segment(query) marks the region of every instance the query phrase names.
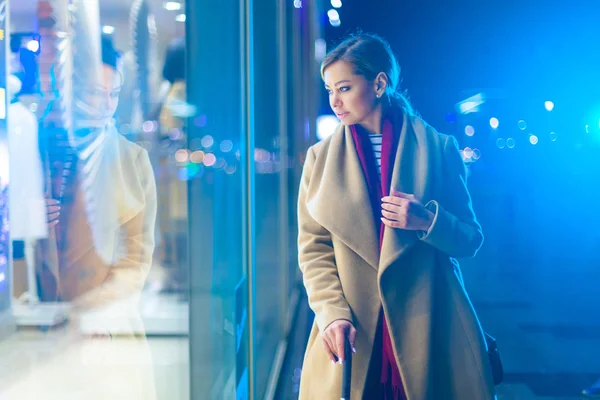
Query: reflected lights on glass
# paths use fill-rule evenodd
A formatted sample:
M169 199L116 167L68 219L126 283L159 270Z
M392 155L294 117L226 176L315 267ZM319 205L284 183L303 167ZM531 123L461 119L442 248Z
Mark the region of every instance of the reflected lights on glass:
M551 101L547 101L543 104L545 105L545 109L548 111L552 111L554 108L554 103Z
M339 124L338 118L334 115L322 115L317 118L317 137L319 140L323 140L329 136L334 132L336 128Z
M115 28L112 26L106 25L102 27L102 32L105 34L110 35L114 33Z
M225 159L220 157L220 158L217 159L214 165L214 168L219 169L223 168L226 164L226 163Z
M338 11L334 9L330 9L327 13L329 20L330 24L335 27L339 27L341 24L340 16L339 15Z
M331 0L331 6L335 8L341 8L342 6L342 1L340 0Z
M142 130L147 133L156 132L158 128L158 123L155 121L144 121L142 125Z
M208 148L212 147L214 143L214 140L211 135L207 135L203 137L201 143L204 148Z
M257 162L262 163L270 161L271 155L267 150L259 148L256 148L255 151L254 160Z
M489 122L491 127L494 129L497 129L499 125L499 120L497 118L493 117L494 118L491 118Z
M322 62L326 55L326 43L324 39L320 38L315 40L315 59L318 63Z
M233 148L233 142L230 140L225 140L221 142L220 146L220 150L225 153L226 153L230 152Z
M531 134L529 138L529 140L532 145L536 145L537 144L539 140L537 136L533 134Z
M186 20L186 15L182 13L183 14L178 14L175 19L178 22L185 22Z
M473 136L475 132L474 128L471 126L469 125L465 127L465 134L468 136Z
M186 163L189 159L189 150L183 149L179 149L175 154L175 158L177 162L182 163Z
M36 53L38 52L40 48L40 44L39 41L35 40L31 40L26 44L27 49L34 53Z
M199 151L194 151L190 156L190 162L198 164L203 163L204 157L205 156L203 151L197 150Z
M177 11L181 9L182 7L182 6L179 2L173 1L168 1L164 3L164 9L168 11Z
M473 156L473 149L469 148L471 147L466 147L464 150L464 157L467 158L472 158Z
M203 162L205 166L209 167L213 166L216 162L216 158L214 154L210 153L209 153L205 155Z

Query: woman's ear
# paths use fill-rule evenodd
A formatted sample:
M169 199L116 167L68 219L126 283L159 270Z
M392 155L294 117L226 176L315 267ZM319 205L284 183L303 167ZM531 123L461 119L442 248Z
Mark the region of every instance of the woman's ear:
M380 72L375 79L375 85L376 95L379 97L383 96L387 89L388 83L388 79L387 75L383 72Z

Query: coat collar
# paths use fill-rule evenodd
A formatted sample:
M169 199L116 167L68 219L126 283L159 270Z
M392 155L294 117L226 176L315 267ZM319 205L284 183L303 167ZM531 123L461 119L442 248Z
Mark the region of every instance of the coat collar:
M310 214L317 222L345 244L381 274L381 273L419 240L414 232L386 227L380 252L379 247L379 236L372 216L371 207L367 185L352 137L351 128L340 126L328 143L327 147L315 161L314 169L320 177L313 176L307 192L307 204ZM402 192L413 194L423 202L429 190L427 180L428 159L427 146L419 137L425 137L423 121L415 122L405 114L392 173L391 186Z

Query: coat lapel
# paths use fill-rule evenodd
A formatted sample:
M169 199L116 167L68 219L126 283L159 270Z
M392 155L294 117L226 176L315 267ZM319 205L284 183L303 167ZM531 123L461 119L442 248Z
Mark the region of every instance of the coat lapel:
M312 179L307 192L308 210L313 218L333 235L338 238L376 270L379 264L379 240L372 214L368 188L353 141L351 132L348 127L340 126L330 140L327 156L317 159L314 166L314 171L322 171L321 179Z
M307 194L308 209L312 217L322 226L338 238L381 274L404 253L415 245L419 240L415 232L385 227L383 242L379 252L379 237L372 215L368 188L349 127L340 126L331 138L327 151L327 156L318 158L315 162L314 171L322 171L319 179L312 179ZM393 167L391 182L392 187L404 193L413 194L424 204L428 199L430 189L427 177L431 161L426 140L425 127L419 119L412 119L403 113L403 122Z
M401 192L415 195L417 199L423 203L428 196L429 188L427 176L430 162L428 152L428 145L424 139L426 135L418 133L425 128L419 120L412 121L405 113L395 158L391 181L391 187ZM379 275L404 253L411 248L419 241L416 232L386 227L384 233L379 265Z

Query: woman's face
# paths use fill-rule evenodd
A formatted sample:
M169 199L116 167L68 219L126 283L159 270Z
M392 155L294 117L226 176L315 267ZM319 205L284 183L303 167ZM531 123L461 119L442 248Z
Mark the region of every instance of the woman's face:
M363 124L371 115L376 108L377 104L377 95L375 82L366 80L363 76L355 75L351 65L343 61L337 61L329 66L324 72L323 77L326 88L329 94L329 100L331 108L344 125Z
M82 96L85 102L102 118L108 118L112 117L117 109L122 82L121 74L111 67L103 64L102 67L102 77L101 81L90 87L85 88L85 91Z

